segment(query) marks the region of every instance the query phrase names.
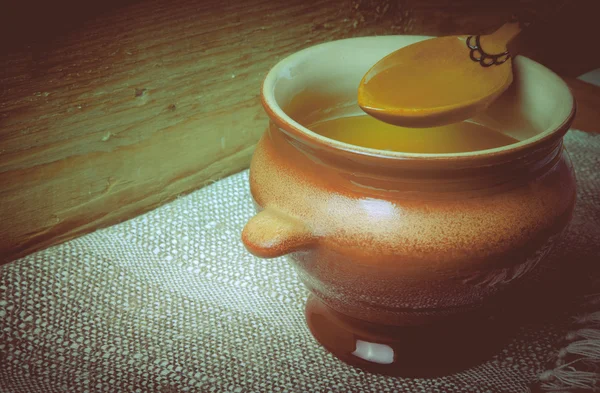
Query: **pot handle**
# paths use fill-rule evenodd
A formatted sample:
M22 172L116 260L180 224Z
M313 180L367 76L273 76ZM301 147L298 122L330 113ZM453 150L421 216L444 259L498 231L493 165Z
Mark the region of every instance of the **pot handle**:
M262 258L275 258L298 250L312 247L317 243L317 239L306 225L300 220L272 208L267 208L250 219L244 228L242 234L242 240L246 248L253 254Z

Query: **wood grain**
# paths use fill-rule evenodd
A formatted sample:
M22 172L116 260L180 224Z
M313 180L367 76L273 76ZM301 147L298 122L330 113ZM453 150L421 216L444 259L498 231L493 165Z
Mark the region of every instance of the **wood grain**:
M36 14L35 1L22 0L14 13L4 12L3 38L0 70L0 263L96 229L128 219L247 166L255 143L268 122L260 105L259 88L266 73L279 59L313 44L347 37L383 34L443 34L481 32L500 26L515 9L525 9L536 1L495 2L490 8L472 0L459 0L441 8L442 0L351 0L281 1L261 0L231 1L160 0L108 2L111 7L92 14L72 0L58 0Z

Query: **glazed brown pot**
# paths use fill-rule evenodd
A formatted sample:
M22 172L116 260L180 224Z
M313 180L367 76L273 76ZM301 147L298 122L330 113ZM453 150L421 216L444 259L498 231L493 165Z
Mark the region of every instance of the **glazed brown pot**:
M392 51L425 37L361 37L327 43L297 53L277 64L266 77L262 92L263 105L270 118L270 125L258 145L250 169L251 192L259 213L248 222L242 234L244 244L252 254L265 258L288 255L300 278L314 296L336 315L384 326L409 326L420 325L480 307L490 296L507 290L517 282L532 275L570 220L575 200L575 181L572 165L563 146L563 137L575 115L574 101L565 83L548 69L526 58L514 59L515 80L511 88L477 120L519 139L519 143L491 150L454 154L411 154L376 150L349 145L317 135L301 125L331 115L357 113L356 90L361 77L375 62Z

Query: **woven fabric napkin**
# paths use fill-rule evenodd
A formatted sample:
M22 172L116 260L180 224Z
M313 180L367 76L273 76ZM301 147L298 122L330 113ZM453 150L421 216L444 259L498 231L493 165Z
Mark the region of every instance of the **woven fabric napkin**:
M595 276L591 272L579 275L579 285L554 280L555 289L538 313L543 317L525 319L512 340L487 362L462 372L438 378L418 379L380 376L361 371L337 360L315 341L304 322L304 304L308 294L285 259L263 260L250 256L239 240L242 227L254 213L248 187L248 171L229 177L136 218L31 255L0 267L0 393L102 392L512 392L523 392L543 374L556 388L572 382L548 361L566 346L564 338L570 330L578 328L571 318L590 309L576 308L585 301L579 296L594 292ZM564 139L578 172L579 197L572 225L553 255L559 273L589 269L600 256L600 137L573 130ZM577 371L577 361L567 371Z

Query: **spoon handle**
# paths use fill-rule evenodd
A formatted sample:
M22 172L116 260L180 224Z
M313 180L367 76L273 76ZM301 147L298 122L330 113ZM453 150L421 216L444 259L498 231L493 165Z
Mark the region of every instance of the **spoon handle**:
M506 50L507 44L515 37L521 32L521 25L517 20L508 22L503 25L498 29L492 33L488 35L481 36L481 40L483 45L493 51L498 52Z
M508 48L511 55L520 54L530 58L548 67L562 76L576 77L588 71L600 67L600 20L598 13L598 0L571 0L564 1L558 6L537 16L534 21L508 43Z

